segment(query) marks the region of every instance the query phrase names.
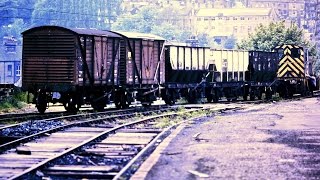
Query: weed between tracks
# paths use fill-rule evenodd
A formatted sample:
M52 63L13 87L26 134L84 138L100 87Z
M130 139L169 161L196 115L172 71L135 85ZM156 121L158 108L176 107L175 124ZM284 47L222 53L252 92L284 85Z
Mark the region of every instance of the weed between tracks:
M194 118L192 117L206 116L208 112L203 110L192 112L188 112L183 113L185 110L184 108L179 108L178 112L180 112L184 114L179 115L175 117L171 117L161 118L156 121L157 122L154 126L157 128L161 128L162 129L170 126L175 125L187 119Z

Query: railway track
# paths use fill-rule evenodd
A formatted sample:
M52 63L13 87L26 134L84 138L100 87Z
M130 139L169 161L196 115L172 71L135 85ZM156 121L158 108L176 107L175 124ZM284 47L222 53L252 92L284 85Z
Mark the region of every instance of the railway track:
M26 121L31 120L35 120L52 118L62 116L72 115L71 114L63 111L59 112L52 112L44 114L34 113L16 113L0 114L0 124L1 126L5 126L8 124L17 123Z
M136 167L137 162L132 160L141 160L142 155L146 155L153 148L155 148L155 144L165 137L168 132L174 125L169 128L165 128L159 127L159 119L170 122L170 120L180 117L186 118L188 113L199 111L210 110L208 109L200 108L195 109L191 108L183 111L145 117L143 118L134 118L126 116L126 121L120 118L121 115L100 118L79 122L75 125L61 128L52 132L46 132L44 136L25 142L14 148L8 150L0 155L0 176L4 179L29 179L50 178L57 179L69 177L82 178L99 178L108 179L116 177L126 177L132 173Z
M60 128L67 127L80 121L84 121L81 119L94 119L114 117L118 116L118 118L124 118L128 116L148 115L148 114L165 112L168 111L173 111L177 110L177 107L159 106L155 106L147 109L139 107L123 110L115 110L96 113L81 114L65 116L35 121L31 121L10 125L4 127L0 127L0 135L1 141L0 148L0 152L3 151L29 139L41 136L45 133L50 133L50 132Z

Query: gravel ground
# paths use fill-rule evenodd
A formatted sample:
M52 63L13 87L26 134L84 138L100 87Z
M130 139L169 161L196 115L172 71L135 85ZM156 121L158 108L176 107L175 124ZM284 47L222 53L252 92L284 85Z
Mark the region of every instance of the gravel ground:
M148 174L146 179L198 179L202 177L209 179L320 179L320 111L318 111L320 103L316 97L302 100L272 103L268 104L260 104L248 109L219 114L213 118L205 119L200 122L191 122L172 140L170 144L161 154L160 158Z

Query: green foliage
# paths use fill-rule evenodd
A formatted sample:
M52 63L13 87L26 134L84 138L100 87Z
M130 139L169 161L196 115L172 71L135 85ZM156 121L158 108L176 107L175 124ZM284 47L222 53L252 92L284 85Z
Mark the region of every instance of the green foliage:
M183 42L190 37L192 33L190 31L182 30L179 25L175 19L179 16L179 10L172 7L165 8L160 10L155 6L150 6L146 7L142 7L138 13L133 15L129 14L124 14L119 16L117 21L112 25L112 30L117 31L129 31L146 33L150 33L158 35L168 40L173 40Z
M0 27L8 25L14 22L14 20L18 15L18 9L17 11L18 4L16 0L0 0L0 12L1 16L0 21Z
M202 33L198 35L199 45L199 46L204 47L209 46L209 39L208 34Z
M236 38L232 36L230 37L228 37L224 42L224 48L227 49L234 49L236 45Z
M34 26L45 25L56 25L69 27L88 28L106 29L110 29L110 24L115 21L117 17L121 11L120 6L123 0L110 0L106 2L105 1L95 0L96 1L88 0L37 0L34 7L34 11L32 13L32 22Z
M132 15L128 14L124 14L119 17L118 20L112 27L113 30L128 31L138 32L147 33L151 33L152 29L156 24L156 18L159 12L156 7L143 7L138 14Z
M5 99L0 102L0 109L1 111L6 110L12 109L15 108L21 109L21 108L25 107L26 103L23 102L18 100L13 97L9 97Z
M313 72L315 72L315 74L318 78L320 75L320 60L316 60L314 64L313 65Z
M11 109L20 109L24 107L25 107L27 100L27 94L26 92L22 92L18 90L16 90L12 96L5 97L5 98L0 101L0 111L9 111Z
M16 37L19 41L20 45L22 41L21 36L21 32L22 32L27 29L27 25L24 23L23 19L15 19L13 23L6 26L2 26L0 29L0 37L8 36L12 36Z
M289 28L286 28L285 25L284 21L281 22L271 23L268 25L264 25L260 24L255 33L249 35L249 39L244 40L242 41L238 44L237 45L239 49L251 50L255 50L270 51L275 47L279 45L286 44L293 44L298 45L304 47L308 47L310 46L308 42L303 39L303 30L298 28L297 26L292 24Z
M162 129L170 126L175 125L183 120L181 117L177 117L171 118L165 117L167 118L162 118L157 120L156 122L158 122L155 125L156 128Z
M314 57L318 54L316 46L310 43L304 39L304 34L303 30L298 28L297 26L292 24L289 28L286 28L284 22L279 22L277 23L271 23L265 26L261 25L257 28L255 34L250 34L249 38L242 41L237 45L239 49L250 50L254 50L271 51L275 47L279 45L286 44L293 44L301 46L305 48L308 48L309 56ZM319 77L320 74L320 63L318 59L313 65L314 71Z
M27 102L27 92L16 92L15 94L14 92L13 98L18 101Z

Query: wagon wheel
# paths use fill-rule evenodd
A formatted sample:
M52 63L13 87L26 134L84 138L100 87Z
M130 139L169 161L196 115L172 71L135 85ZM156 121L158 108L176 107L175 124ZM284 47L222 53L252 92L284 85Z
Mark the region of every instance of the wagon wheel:
M166 104L172 106L170 105L174 105L176 101L175 93L176 92L172 91L167 90L166 93L165 98L164 96L164 100Z
M121 109L121 105L120 101L116 101L114 102L117 109Z
M210 94L208 95L207 96L207 102L210 103L213 101L213 96L214 95Z
M71 95L67 97L66 101L63 102L63 104L65 108L68 111L66 112L70 112L74 113L78 111L81 106L78 102L77 98L72 96L73 95Z
M95 101L91 103L92 108L97 111L103 111L106 105L106 99L105 98L101 98L101 99Z
M115 97L114 102L117 109L122 109L120 108L124 109L129 107L130 103L128 100L128 98L125 92L126 91L118 91L115 93Z
M258 93L258 100L262 100L262 92L260 90Z
M143 107L147 107L151 106L151 105L153 101L151 99L150 95L145 95L145 97L144 95L140 101Z
M255 96L253 92L251 93L250 94L250 101L254 101L255 100Z
M39 113L43 114L45 111L47 107L47 102L48 104L47 99L46 92L42 91L41 90L37 96L36 101L36 106Z
M216 89L215 91L214 89L214 94L211 93L207 95L207 99L208 103L214 102L215 103L219 101L219 96Z
M250 101L254 101L255 99L255 93L256 89L252 88L251 88L249 96L250 100Z
M171 98L167 98L164 100L167 105L171 106L175 104L175 101Z
M197 91L195 90L191 90L188 92L187 99L188 103L196 103L197 101Z
M266 90L266 94L265 92L266 96L266 100L271 100L272 96L272 91L270 87L269 86Z

